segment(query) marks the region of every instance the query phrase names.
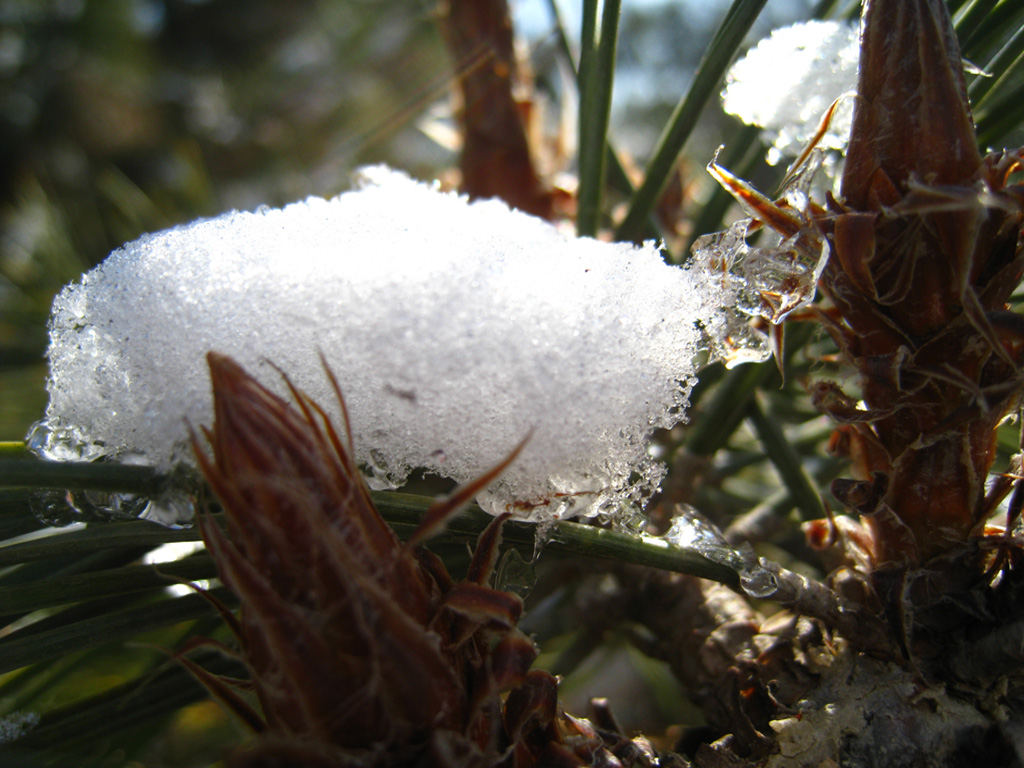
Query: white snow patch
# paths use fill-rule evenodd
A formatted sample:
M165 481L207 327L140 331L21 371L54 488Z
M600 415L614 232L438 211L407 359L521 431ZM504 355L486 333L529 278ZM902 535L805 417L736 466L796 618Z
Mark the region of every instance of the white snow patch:
M36 712L24 712L18 711L0 719L0 745L9 744L16 741L37 725L41 718Z
M526 450L479 501L492 513L511 508L520 518L542 520L574 515L615 515L625 506L641 502L657 488L664 469L647 454L652 429L670 427L682 420L703 334L736 301L698 273L667 266L653 244L641 248L567 236L553 226L493 201L472 203L379 166L364 171L359 187L330 201L313 198L278 209L231 213L143 237L123 247L56 297L51 322L49 400L41 453L56 459L111 458L167 468L191 458L185 425L211 424L212 406L204 354L212 349L232 356L274 390L286 391L270 361L321 404L337 409L317 353L321 351L340 380L352 421L357 456L375 488L399 487L416 467L464 482L493 466L532 430Z
M724 109L749 124L763 127L765 140L772 145L767 160L774 165L784 156L796 157L812 138L823 116L834 101L855 91L859 58L858 28L852 24L833 21L808 21L776 30L733 66L728 74L723 99ZM852 124L853 97L840 101L828 130L818 145L821 149L842 149L846 146Z

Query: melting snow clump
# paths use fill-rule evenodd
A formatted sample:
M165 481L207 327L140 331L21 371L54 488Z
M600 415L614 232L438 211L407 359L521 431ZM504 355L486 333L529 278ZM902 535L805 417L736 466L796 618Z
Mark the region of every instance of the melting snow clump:
M331 200L311 199L282 208L230 213L143 237L123 247L56 297L51 322L49 408L34 441L40 453L55 459L111 459L168 468L191 459L186 426L212 423L212 403L204 355L212 349L232 356L274 390L286 393L276 366L321 404L339 413L318 353L337 374L349 409L358 459L375 488L398 488L417 467L464 483L502 460L528 434L525 451L479 501L492 513L508 509L522 519L547 520L573 515L616 515L652 494L664 471L647 453L651 430L671 427L682 419L704 330L736 301L699 273L667 266L653 244L640 247L570 237L551 225L490 200L472 203L384 168L364 169L358 188Z
M749 124L764 128L763 136L772 147L767 158L774 165L784 156L796 157L813 136L820 120L834 101L855 90L859 57L859 42L856 25L832 21L809 21L776 30L733 66L728 75L723 101L725 110ZM847 143L852 123L853 98L844 98L838 105L828 130L817 146L823 149L843 149Z

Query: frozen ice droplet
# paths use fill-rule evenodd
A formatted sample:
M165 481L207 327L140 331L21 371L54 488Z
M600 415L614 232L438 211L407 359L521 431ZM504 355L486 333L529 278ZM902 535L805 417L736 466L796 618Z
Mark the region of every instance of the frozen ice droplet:
M27 449L34 454L38 456L43 456L45 447L50 433L49 427L43 419L32 424L24 440Z
M525 560L517 549L511 547L502 555L495 578L495 588L502 591L513 593L524 599L532 589L537 579L536 569L533 562Z
M776 576L758 563L749 565L740 571L740 585L744 592L751 597L761 599L770 597L778 591L778 582Z
M622 512L621 516L616 521L616 525L620 531L636 536L643 534L649 523L649 519L637 506L630 506Z

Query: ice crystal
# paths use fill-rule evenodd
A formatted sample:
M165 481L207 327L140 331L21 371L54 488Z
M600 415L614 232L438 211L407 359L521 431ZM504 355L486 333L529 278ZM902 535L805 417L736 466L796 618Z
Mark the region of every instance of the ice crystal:
M783 238L769 231L763 245L750 245L747 240L751 227L766 215L737 195L750 217L736 221L725 230L701 236L694 242L689 268L716 283L708 299L731 299L733 311L723 305L717 314L711 313L706 343L715 358L723 359L727 366L766 359L771 353L767 337L744 319L760 317L774 324L780 323L792 312L814 300L817 282L828 259L827 243L813 220L810 188L822 163L822 150L814 149L800 168L794 170L783 195L787 208L784 215L792 234ZM750 189L748 185L718 166L713 158L709 168L730 184ZM757 203L783 213L777 204L758 196Z

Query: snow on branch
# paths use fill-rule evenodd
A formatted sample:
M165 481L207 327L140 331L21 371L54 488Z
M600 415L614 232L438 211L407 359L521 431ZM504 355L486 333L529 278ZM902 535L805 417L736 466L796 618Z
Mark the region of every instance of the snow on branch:
M311 199L279 209L234 212L143 237L125 246L58 296L50 323L50 405L35 442L43 454L58 459L111 458L166 468L189 459L185 426L211 423L211 397L204 356L210 349L229 355L283 393L278 367L313 398L328 406L334 399L319 359L320 352L343 385L357 454L374 488L399 487L415 467L465 482L497 463L529 433L529 443L512 467L478 500L492 513L510 509L521 519L548 520L574 515L618 515L624 507L641 504L658 486L664 470L647 452L650 433L681 421L705 336L738 303L720 279L666 265L657 249L573 238L547 223L490 201L472 203L382 167L363 170L357 189L331 200Z

